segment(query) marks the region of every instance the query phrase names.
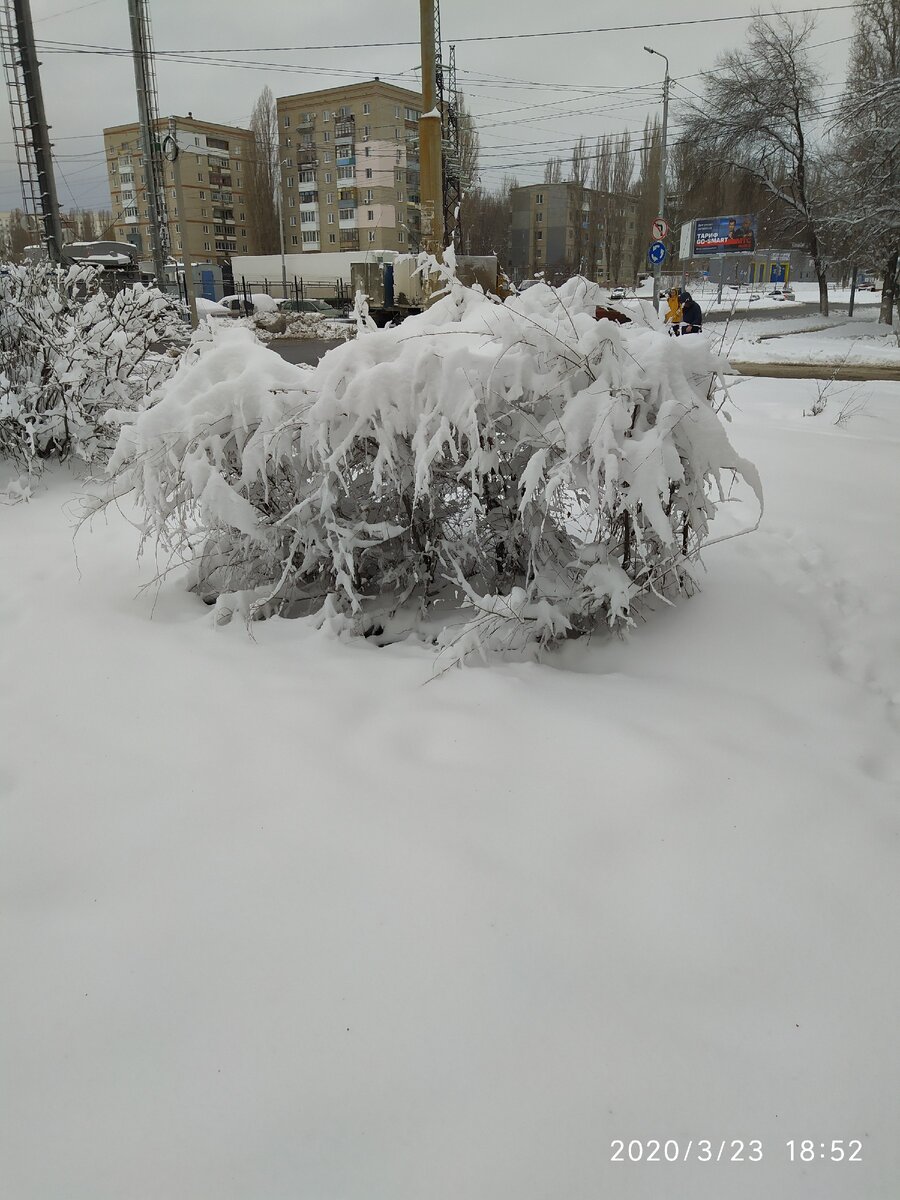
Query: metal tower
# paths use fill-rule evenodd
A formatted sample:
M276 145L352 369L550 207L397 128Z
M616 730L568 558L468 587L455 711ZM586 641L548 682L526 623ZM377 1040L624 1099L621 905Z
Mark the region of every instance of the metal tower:
M151 246L158 286L165 289L165 265L169 248L169 235L164 182L164 166L162 153L157 85L153 57L152 37L147 0L128 0L133 59L143 155L144 173L150 229Z
M0 0L0 39L23 202L23 211L45 244L51 261L62 262L62 235L47 121L44 108L29 0Z
M445 219L445 229L459 248L461 235L460 208L462 197L459 110L460 100L457 83L456 64L456 46L450 45L446 97L442 110L442 131L444 172L443 179L443 200Z

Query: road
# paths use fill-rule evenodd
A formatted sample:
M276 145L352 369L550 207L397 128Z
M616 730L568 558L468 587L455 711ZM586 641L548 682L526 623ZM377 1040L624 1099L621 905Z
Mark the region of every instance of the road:
M735 374L776 378L797 378L830 379L854 381L875 380L900 381L900 368L850 365L844 364L840 366L804 363L745 363L731 361ZM340 345L341 341L310 339L293 341L277 339L270 342L270 347L291 363L315 365L324 354L335 346ZM793 308L790 315L796 315Z

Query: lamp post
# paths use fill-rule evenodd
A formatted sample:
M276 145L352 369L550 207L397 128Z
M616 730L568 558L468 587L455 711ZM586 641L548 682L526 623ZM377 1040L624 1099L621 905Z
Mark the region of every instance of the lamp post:
M663 90L663 111L658 208L657 216L664 219L665 215L665 196L667 153L667 131L669 88L670 83L669 70L669 60L665 55L645 45L644 49L647 53L663 58L666 63ZM654 267L654 278L653 299L654 309L659 310L661 270L661 263L656 263Z

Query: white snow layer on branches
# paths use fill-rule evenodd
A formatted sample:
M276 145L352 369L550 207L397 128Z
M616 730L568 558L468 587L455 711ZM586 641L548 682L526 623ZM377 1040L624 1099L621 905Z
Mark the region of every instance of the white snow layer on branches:
M295 368L258 344L249 329L213 328L203 331L154 406L131 417L108 468L114 495L133 491L146 512L145 533L194 560L193 586L223 614L314 613L333 628L385 637L413 628L450 649L450 656L548 643L598 626L627 626L640 596L672 596L692 589L692 567L734 471L744 477L763 504L757 472L732 449L711 399L723 364L702 337L668 338L652 313L626 327L593 319L600 289L577 277L557 291L542 284L504 303L459 283L446 270L445 293L427 312L386 330L360 329L357 339L329 352L314 370Z
M88 461L96 457L102 441L102 427L107 409L137 407L174 368L174 360L159 351L159 342L182 337L174 304L156 289L135 285L108 296L101 288L102 269L84 264L65 269L44 263L32 266L9 266L0 277L0 451L32 466L37 459L72 453Z

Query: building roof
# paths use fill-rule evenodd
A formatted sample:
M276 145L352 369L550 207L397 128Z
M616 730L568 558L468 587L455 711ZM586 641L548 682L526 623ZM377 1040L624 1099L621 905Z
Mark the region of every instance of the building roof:
M330 97L341 99L349 97L370 95L374 91L379 91L385 94L416 101L420 105L422 101L421 92L410 90L391 83L387 83L376 77L373 80L324 89L314 90L275 98L277 106L298 103L308 103L314 98L326 99Z
M252 131L243 127L226 125L206 120L191 115L175 115L176 122L182 126L193 126L207 130L215 130L244 137L252 137ZM129 123L103 128L103 136L133 131L139 129L139 121L134 121ZM169 116L157 118L157 128L163 129L168 127Z

